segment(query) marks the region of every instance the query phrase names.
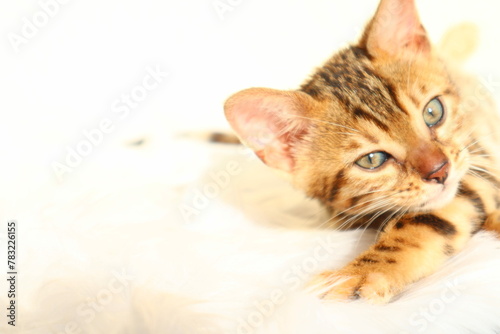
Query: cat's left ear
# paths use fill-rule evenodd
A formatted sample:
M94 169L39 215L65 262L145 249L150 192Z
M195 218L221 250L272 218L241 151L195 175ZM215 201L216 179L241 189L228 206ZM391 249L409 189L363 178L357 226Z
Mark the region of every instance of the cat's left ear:
M265 163L271 167L289 173L293 172L296 161L294 149L308 132L310 125L310 121L306 116L315 103L312 97L301 91L284 91L265 88L251 88L236 93L227 100L224 106L226 117L242 142L255 151L256 155Z
M380 4L374 17L367 27L361 40L360 44L374 57L381 56L397 56L409 52L415 54L428 55L431 51L431 44L428 38L425 30L420 21L414 0L381 0Z

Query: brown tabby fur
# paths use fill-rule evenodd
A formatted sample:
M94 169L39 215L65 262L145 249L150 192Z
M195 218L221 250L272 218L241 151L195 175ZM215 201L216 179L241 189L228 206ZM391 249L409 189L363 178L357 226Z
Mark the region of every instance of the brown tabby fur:
M373 302L387 302L409 284L436 271L450 256L461 250L470 237L482 228L500 233L499 158L495 151L500 147L499 118L487 92L474 78L464 75L442 59L431 46L419 21L413 0L383 0L359 43L337 53L296 91L280 91L263 88L252 88L233 95L225 104L227 118L242 140L268 165L286 173L295 185L323 203L332 213L331 221L339 228L372 226L381 229L380 237L374 245L341 270L322 273L311 284L324 287L323 297L340 299L363 297ZM428 102L438 96L445 109L444 119L437 126L428 127L421 116ZM381 151L389 153L391 157L380 167L371 171L362 168L354 163L366 154Z

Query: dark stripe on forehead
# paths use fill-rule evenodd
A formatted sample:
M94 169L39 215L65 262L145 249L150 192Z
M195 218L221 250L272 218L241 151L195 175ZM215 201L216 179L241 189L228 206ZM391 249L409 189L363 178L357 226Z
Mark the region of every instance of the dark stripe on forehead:
M397 106L399 111L403 112L404 114L409 115L405 108L404 108L400 102L398 97L397 96L395 87L392 84L385 82L384 85L387 91L391 97L393 103Z
M351 102L348 96L344 94L340 91L339 90L335 90L334 92L333 90L333 94L341 103L343 105L348 109L350 109L352 106Z
M334 56L325 64L317 70L309 81L301 86L302 90L314 97L321 98L321 95L329 95L336 98L343 106L349 110L356 106L363 104L365 108L371 110L379 118L393 119L394 116L399 116L403 113L407 114L406 110L402 106L397 96L395 88L383 77L379 75L371 65L369 54L362 48L356 47L352 47L342 51Z
M363 73L364 73L370 77L375 79L375 81L383 85L383 86L390 97L391 101L399 110L406 114L408 114L405 109L400 102L398 97L397 96L395 86L390 83L367 66L363 66L362 69ZM389 112L393 109L395 109L391 106L389 105L385 107L387 107ZM373 94L373 90L371 93ZM380 94L381 98L382 94Z
M350 49L353 53L356 58L360 60L366 59L371 60L372 60L372 57L365 48L355 47L357 46L352 46Z
M373 114L364 110L359 107L354 109L353 115L358 119L362 119L370 122L374 124L379 128L384 131L389 131L389 127L380 120Z
M323 68L317 73L321 78L327 86L328 88L339 101L348 108L350 109L351 103L347 95L343 91L342 80L338 79L342 76L345 75L345 71L342 69L336 72L336 66L333 68L326 68L328 67Z
M308 94L312 97L314 98L318 98L320 96L321 92L320 88L309 83L310 84L304 85L301 87L302 91L303 91Z
M339 87L338 82L335 80L334 79L331 73L327 71L321 71L320 70L319 75L324 81L327 84L331 87Z
M377 104L378 110L381 115L384 115L384 111L390 114L394 114L391 112L395 109L395 111L400 111L406 114L408 114L405 109L400 102L397 96L395 87L382 77L374 72L370 67L364 65L359 69L355 70L356 74L362 78L367 81L371 80L377 84L372 87L368 88L364 91L368 94L368 101L371 101ZM383 97L384 95L378 86L380 86L384 88L388 95L391 103L385 102ZM358 85L362 88L366 87L366 85Z

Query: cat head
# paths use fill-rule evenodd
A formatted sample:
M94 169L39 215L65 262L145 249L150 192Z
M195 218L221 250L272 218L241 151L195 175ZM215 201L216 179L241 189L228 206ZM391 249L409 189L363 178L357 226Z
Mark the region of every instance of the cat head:
M264 163L289 175L294 184L336 211L360 214L386 210L426 211L443 206L454 197L461 179L469 169L467 145L469 141L468 115L461 107L460 95L444 64L435 53L421 24L413 0L382 0L375 14L358 43L337 53L319 69L297 91L283 91L264 88L253 88L241 91L230 97L225 104L226 117L242 141L253 150Z

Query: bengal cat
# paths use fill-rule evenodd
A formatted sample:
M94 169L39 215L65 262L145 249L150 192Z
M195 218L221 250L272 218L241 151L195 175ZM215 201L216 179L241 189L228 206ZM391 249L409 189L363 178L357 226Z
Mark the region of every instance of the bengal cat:
M421 23L413 0L383 0L357 43L336 53L297 90L285 91L263 88L251 88L237 93L229 98L225 105L225 115L242 142L251 148L264 163L287 174L295 186L322 202L331 212L331 219L338 228L377 227L381 232L377 242L345 267L319 275L311 282L324 288L323 298L344 300L362 297L372 302L385 303L411 283L434 272L451 256L461 250L474 233L481 229L500 231L499 161L500 121L490 97L474 78L463 74L442 58L431 44Z

